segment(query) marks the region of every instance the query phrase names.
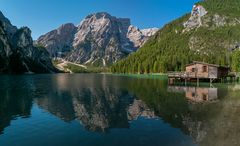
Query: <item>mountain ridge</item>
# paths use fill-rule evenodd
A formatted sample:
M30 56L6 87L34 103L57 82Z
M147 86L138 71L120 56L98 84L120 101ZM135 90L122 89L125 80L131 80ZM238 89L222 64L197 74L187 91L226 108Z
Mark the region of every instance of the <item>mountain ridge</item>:
M144 44L149 37L154 34L158 30L157 28L151 29L147 29L143 32L139 29L131 25L130 18L118 18L109 14L105 12L100 12L98 13L94 13L87 16L82 20L80 24L76 26L76 31L72 33L69 32L68 36L74 36L73 41L68 42L64 41L59 41L56 35L51 35L54 37L49 37L49 33L53 34L52 31L46 34L41 36L36 42L40 45L46 47L52 56L55 57L60 54L63 52L58 53L56 52L53 53L51 52L52 48L58 48L60 47L54 44L64 44L68 47L68 51L60 57L68 61L81 64L97 66L107 66L125 57L129 54L135 51ZM135 32L130 32L130 28L134 28ZM53 30L54 31L58 31L60 28ZM60 49L54 49L58 51L62 49Z

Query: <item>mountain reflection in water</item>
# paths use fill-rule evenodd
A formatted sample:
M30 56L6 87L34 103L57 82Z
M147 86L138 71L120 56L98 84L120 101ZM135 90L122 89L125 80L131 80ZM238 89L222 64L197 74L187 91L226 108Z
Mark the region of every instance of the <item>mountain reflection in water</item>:
M154 134L153 132L145 133L144 138L156 137L150 140L157 145L161 145L158 143L173 145L177 143L178 145L203 145L220 146L229 145L234 146L240 144L239 136L240 138L240 117L236 115L240 112L240 91L239 85L229 85L222 87L211 88L201 87L194 87L168 86L166 78L140 78L105 75L88 74L84 75L59 75L41 75L19 76L1 76L0 79L1 84L0 89L0 145L1 143L1 136L8 132L7 128L12 126L11 123L20 119L32 119L37 115L31 110L36 106L50 115L56 117L62 121L71 124L76 121L85 128L88 132L104 133L110 135L112 130L119 129L129 129L128 133L131 133L132 121L141 121L141 118L156 120L159 124L152 128L156 130L158 126L164 128L156 132L160 132L169 125L172 129L168 130L169 135L176 135L170 139L163 136L157 139L158 134ZM177 137L183 140L180 144ZM181 134L174 130L173 129L180 130ZM41 123L36 122L37 128ZM196 103L210 103L208 104L194 104ZM191 142L186 136L190 136ZM136 131L140 130L141 125ZM125 139L128 143L132 143ZM147 142L142 145L147 145ZM141 143L135 143L136 145Z
M38 81L42 78L36 79L29 77L28 81L24 81L25 85L20 87L9 86L9 90L1 90L1 115L4 119L1 118L1 132L5 126L9 126L11 120L18 116L23 117L30 116L30 113L33 103L37 104L41 108L67 122L70 122L76 119L90 131L101 132L105 132L110 128L129 128L129 121L137 119L138 117L155 118L154 111L151 111L143 101L137 99L126 90L121 90L114 83L114 87L106 85L108 82L105 77L93 76L91 78L82 78L78 81L69 79L64 76L57 76L54 81L48 80L48 85L41 85L42 83Z

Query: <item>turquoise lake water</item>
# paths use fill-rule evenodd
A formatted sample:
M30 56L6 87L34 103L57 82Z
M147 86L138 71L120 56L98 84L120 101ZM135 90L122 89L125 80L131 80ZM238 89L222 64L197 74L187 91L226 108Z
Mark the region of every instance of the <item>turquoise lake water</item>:
M240 146L240 84L216 84L212 86L205 84L200 87L168 86L166 77L154 76L128 76L97 74L55 74L51 75L21 75L17 76L0 75L0 146L110 146L218 146Z

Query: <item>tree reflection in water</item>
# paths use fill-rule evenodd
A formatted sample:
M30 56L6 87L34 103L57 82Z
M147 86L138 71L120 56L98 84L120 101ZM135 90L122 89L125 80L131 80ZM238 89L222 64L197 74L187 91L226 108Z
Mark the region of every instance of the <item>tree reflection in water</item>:
M238 86L230 86L218 88L175 87L168 87L166 78L149 79L147 78L134 78L106 75L38 75L36 76L17 76L11 77L7 76L1 77L0 98L0 131L4 132L4 128L9 126L11 121L18 117L27 117L31 116L31 110L34 103L41 108L66 122L70 122L76 120L80 122L87 130L95 132L107 132L113 128L130 128L130 121L136 120L140 117L151 118L160 118L167 123L169 123L172 127L181 129L186 134L191 136L196 143L203 145L231 145L240 144L239 138L240 134L239 116L235 116L240 112L240 103Z

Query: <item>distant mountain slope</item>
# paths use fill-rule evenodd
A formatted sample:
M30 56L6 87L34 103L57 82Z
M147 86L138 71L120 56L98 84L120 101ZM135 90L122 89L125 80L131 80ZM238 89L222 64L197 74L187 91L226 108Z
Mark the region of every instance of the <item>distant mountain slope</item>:
M192 12L168 24L158 31L155 36L150 39L146 44L135 53L113 65L111 69L112 72L131 73L152 73L183 70L186 64L187 64L194 60L223 65L228 65L232 51L238 49L240 45L240 0L206 0L196 4L193 8Z
M65 25L42 36L36 41L38 44L42 45L47 48L47 49L53 57L60 57L72 62L93 66L107 66L125 57L130 53L135 51L144 44L149 37L157 32L157 28L141 30L131 25L130 19L126 18L117 18L109 14L104 12L99 12L101 13L92 14L86 17L76 28L71 24L71 27L64 27Z
M43 35L38 38L37 43L43 45L48 51L51 55L52 56L57 56L59 55L58 52L65 53L70 51L72 47L72 43L74 39L75 35L77 31L77 27L73 24L72 23L68 23L59 27L59 28L47 33L48 34Z
M24 73L28 72L39 73L51 73L59 71L52 65L51 59L48 53L44 48L40 48L33 46L33 41L31 37L31 32L29 28L25 27L23 27L19 29L11 24L9 20L0 12L0 73Z

